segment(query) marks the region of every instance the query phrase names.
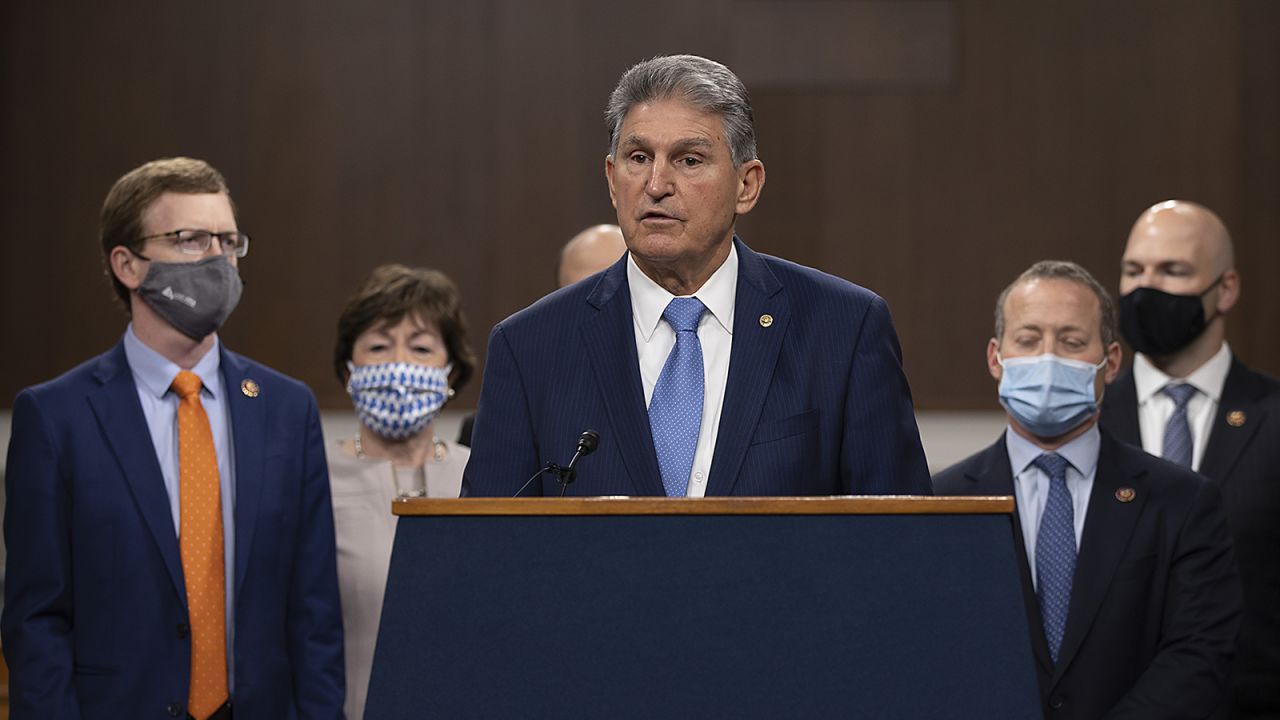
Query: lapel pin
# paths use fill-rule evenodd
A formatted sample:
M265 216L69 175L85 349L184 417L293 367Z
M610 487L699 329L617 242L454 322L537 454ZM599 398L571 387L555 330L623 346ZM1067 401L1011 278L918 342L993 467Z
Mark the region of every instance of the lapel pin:
M1114 495L1119 502L1126 503L1132 502L1136 498L1136 493L1134 489L1130 487L1125 487L1117 489Z
M260 392L260 388L258 384L251 379L244 379L242 382L240 387L242 392L246 397L255 398L259 396Z
M1227 424L1234 428L1242 427L1246 422L1247 418L1245 412L1237 410L1228 413L1226 417Z
M766 313L761 315L759 319L759 323L761 327L765 328L769 328L773 324L774 320L772 315Z

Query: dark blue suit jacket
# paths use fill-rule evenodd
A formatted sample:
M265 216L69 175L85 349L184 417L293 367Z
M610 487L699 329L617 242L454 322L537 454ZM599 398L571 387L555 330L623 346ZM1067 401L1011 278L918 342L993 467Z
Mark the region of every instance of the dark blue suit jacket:
M169 501L122 343L113 349L52 381L23 391L15 401L7 466L7 498L4 526L8 555L2 630L4 651L11 669L12 719L139 718L185 716L191 651L184 581ZM223 349L220 363L229 400L236 481L234 587L235 592L234 713L241 718L341 718L344 690L341 617L337 585L333 522L321 429L313 396L304 385ZM261 394L252 398L239 391L244 379L257 382Z
M1241 588L1221 496L1216 487L1192 472L1117 441L1103 429L1098 462L1081 538L1064 637L1056 665L1051 661L1018 518L1013 522L1027 613L1045 717L1067 720L1207 718L1225 704L1228 671L1234 654L1242 601ZM1014 480L1004 436L995 444L934 476L933 485L938 495L1014 496Z
M1233 672L1231 707L1226 718L1280 718L1280 380L1251 369L1235 358L1228 374L1198 472L1214 481L1222 492L1234 540L1244 588L1244 608L1237 659ZM1140 448L1141 438L1135 382L1130 368L1109 387L1103 401L1101 424L1118 438Z
M780 259L755 253L735 238L739 261L732 346L723 408L706 495L775 496L853 494L930 494L929 479L898 344L885 302L873 293L841 279ZM600 433L599 450L580 461L569 495L664 495L643 395L625 257L606 271L548 296L497 325L492 332L463 494L473 496L511 496L544 462L568 463L581 431L590 428ZM556 480L548 475L524 494L557 494Z

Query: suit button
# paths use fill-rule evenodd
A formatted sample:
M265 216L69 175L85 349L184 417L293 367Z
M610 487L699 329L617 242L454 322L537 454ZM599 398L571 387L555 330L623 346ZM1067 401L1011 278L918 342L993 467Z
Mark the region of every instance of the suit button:
M1064 699L1060 696L1054 696L1050 698L1049 703L1050 708L1056 710L1061 709L1064 705Z
M173 703L167 706L166 710L169 715L173 717L179 717L183 712L183 708L181 704Z
M178 624L176 629L178 638L183 639L187 638L189 634L190 630L190 626L185 623Z

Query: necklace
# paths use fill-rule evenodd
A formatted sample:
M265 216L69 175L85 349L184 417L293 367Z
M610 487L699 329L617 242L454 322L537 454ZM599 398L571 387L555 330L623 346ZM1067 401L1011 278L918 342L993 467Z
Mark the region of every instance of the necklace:
M442 461L447 454L447 445L437 437L433 436L433 459L437 462ZM358 431L353 437L354 449L356 457L360 459L369 459L363 449L361 438Z

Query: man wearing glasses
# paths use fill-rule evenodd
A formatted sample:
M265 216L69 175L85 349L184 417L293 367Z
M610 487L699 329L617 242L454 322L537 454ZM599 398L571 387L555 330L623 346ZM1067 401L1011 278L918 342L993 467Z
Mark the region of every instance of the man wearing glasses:
M227 185L218 171L201 160L176 158L152 161L120 177L107 196L101 217L101 239L107 272L132 321L117 346L52 381L22 391L14 403L8 460L4 532L8 548L2 642L10 670L12 718L214 717L339 718L344 698L341 621L328 481L316 404L307 387L222 347L216 332L238 303L242 285L236 268L249 249L249 236L239 231Z

